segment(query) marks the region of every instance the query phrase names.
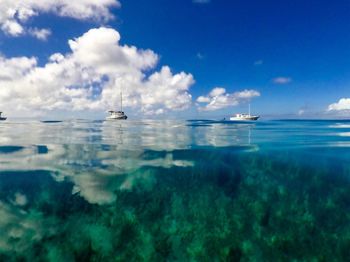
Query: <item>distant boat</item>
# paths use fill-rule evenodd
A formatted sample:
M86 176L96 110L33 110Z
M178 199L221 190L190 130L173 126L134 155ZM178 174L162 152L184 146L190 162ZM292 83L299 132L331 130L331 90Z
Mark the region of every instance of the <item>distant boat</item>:
M107 118L106 116L106 120L126 120L127 118L127 117L123 111L122 106L122 92L120 92L120 111L117 111L111 110L107 112L110 114Z
M261 117L257 115L251 115L250 110L250 103L249 105L249 113L247 114L235 114L235 116L230 117L230 121L255 121L259 119Z
M109 120L126 120L127 118L127 117L123 111L114 111L110 110L112 111L108 111L110 115L105 119Z
M7 117L2 117L1 114L2 116L2 112L0 112L0 121L3 121L7 119Z

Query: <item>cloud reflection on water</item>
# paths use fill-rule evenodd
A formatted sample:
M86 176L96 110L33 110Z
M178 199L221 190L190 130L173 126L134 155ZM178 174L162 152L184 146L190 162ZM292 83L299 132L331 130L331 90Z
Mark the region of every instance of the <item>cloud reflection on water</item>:
M143 168L169 168L176 167L180 168L193 167L196 159L181 159L174 157L174 151L206 146L222 147L235 146L233 147L249 146L251 125L231 126L214 125L204 126L192 126L183 121L143 121L107 122L68 121L59 123L43 123L39 122L21 123L7 123L1 127L3 142L0 146L5 149L13 145L22 146L21 150L0 155L0 171L41 170L50 171L57 182L68 180L74 184L73 193L82 195L89 203L102 204L107 204L115 201L115 190L127 190L132 188L135 180L152 181L152 172L139 171Z

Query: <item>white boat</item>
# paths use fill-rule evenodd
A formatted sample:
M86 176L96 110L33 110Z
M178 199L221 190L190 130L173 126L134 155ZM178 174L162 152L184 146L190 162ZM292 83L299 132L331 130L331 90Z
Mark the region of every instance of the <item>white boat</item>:
M230 117L230 121L255 121L259 119L261 117L257 115L251 115L250 110L250 103L249 105L249 113L247 114L235 114L234 116Z
M117 111L111 110L107 112L110 114L107 118L106 116L106 120L126 120L127 118L127 117L123 111L122 108L122 92L120 92L120 111Z
M253 121L258 120L260 116L256 116L248 114L237 114L234 116L230 117L230 121Z
M109 120L126 120L127 118L127 117L123 111L111 111L113 110L107 112L110 114L106 119Z
M1 114L2 116L2 112L0 112L0 121L3 121L7 119L7 117L2 117Z

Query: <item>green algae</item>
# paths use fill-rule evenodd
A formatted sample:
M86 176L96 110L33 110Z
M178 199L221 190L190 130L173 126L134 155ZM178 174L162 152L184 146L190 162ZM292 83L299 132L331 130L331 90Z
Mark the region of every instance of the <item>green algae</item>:
M292 152L241 154L233 151L217 149L191 152L173 151L174 159L186 159L194 162L195 166L179 167L144 167L124 177L134 177L131 188L121 189L115 186L115 199L112 203L101 205L87 203L79 194L71 194L73 185L69 182L55 183L48 174L30 175L37 180L37 190L33 184L28 188L28 174L15 174L2 173L0 187L9 196L18 191L27 196L29 202L24 205L15 205L13 198L2 195L2 217L0 221L0 228L5 234L0 237L0 259L7 261L280 261L347 261L350 238L350 186L347 163L325 158L321 160L306 154ZM154 151L152 158L160 157Z

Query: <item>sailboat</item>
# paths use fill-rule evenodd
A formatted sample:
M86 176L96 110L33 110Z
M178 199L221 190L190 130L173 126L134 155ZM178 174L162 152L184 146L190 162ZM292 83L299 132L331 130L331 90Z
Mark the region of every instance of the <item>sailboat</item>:
M251 115L250 104L249 105L249 114L235 114L235 116L230 117L230 121L255 121L259 119L261 117L257 115Z
M2 117L1 114L2 116L2 112L0 112L0 121L3 121L7 119L7 117Z
M107 112L110 114L106 119L107 120L126 120L127 118L127 117L123 111L122 102L122 90L120 93L120 111L117 111L111 110Z

